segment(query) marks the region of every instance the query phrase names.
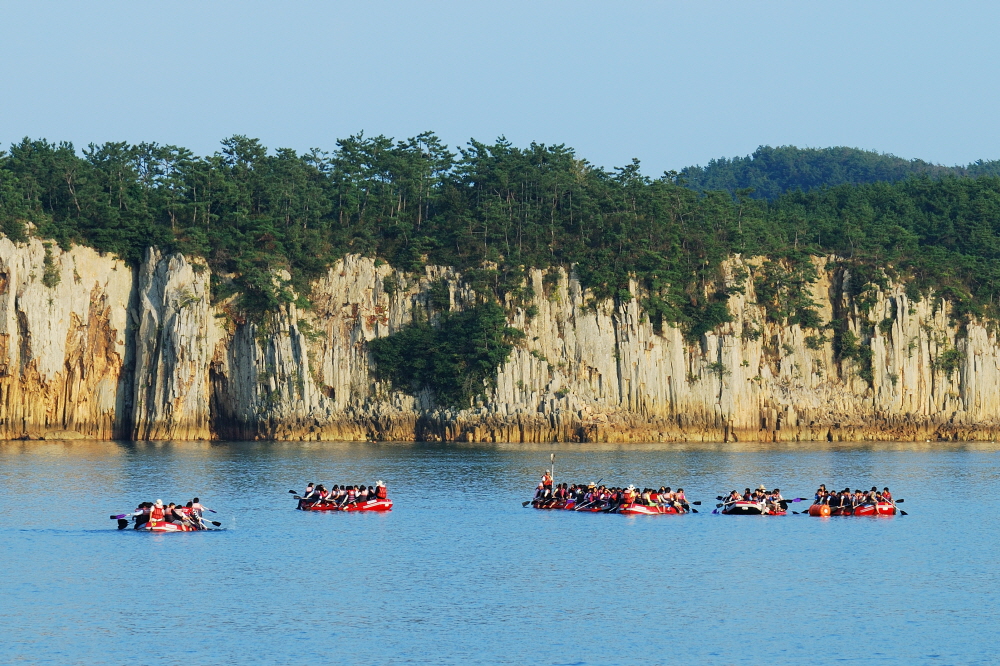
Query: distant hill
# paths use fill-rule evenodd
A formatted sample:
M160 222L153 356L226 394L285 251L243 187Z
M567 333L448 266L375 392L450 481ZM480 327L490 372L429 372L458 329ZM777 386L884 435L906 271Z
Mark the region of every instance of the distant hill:
M986 161L981 160L965 166L946 167L917 159L907 160L893 155L847 147L835 147L820 149L803 149L792 146L773 147L761 146L751 155L746 157L722 158L710 161L706 167L694 166L683 169L680 174L687 186L697 190L725 190L733 193L742 188L753 188L752 197L772 200L790 189L807 191L827 186L899 181L914 175L925 175L937 179L947 176L972 177L983 175L1000 175L1000 160Z

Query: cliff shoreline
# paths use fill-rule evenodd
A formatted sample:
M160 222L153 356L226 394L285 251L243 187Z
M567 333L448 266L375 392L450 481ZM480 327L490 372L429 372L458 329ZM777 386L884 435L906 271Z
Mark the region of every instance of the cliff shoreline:
M151 248L137 268L83 246L64 252L35 240L19 246L0 238L0 439L255 439L355 441L585 442L995 440L1000 429L1000 355L995 328L986 321L957 325L934 299L911 300L898 284L877 292L871 309L860 313L845 294L851 276L829 259L816 259L819 276L811 291L824 322L837 316L872 352L866 373L860 361L835 358L832 340L820 339L798 326L769 323L748 282L728 300L733 319L691 344L678 329L666 326L658 334L636 301L591 303L585 288L563 269L528 271L534 296L525 304L508 303L509 322L527 335L498 373L496 387L468 409L436 408L429 394L414 396L396 392L374 378L365 343L404 327L416 308L427 306L431 284L447 283L452 309L472 306L476 296L453 268L428 266L421 275L406 274L368 258L349 254L315 284L309 312L288 305L267 332L237 320L225 307L210 304L210 271L201 264ZM734 256L725 266L727 280L733 280L755 261ZM397 286L386 290L389 275Z

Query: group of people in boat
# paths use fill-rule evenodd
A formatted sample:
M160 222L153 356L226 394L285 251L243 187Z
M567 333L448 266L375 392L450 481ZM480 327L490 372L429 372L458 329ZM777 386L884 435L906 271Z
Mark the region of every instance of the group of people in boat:
M298 508L303 509L316 503L329 504L344 508L351 504L366 502L370 500L387 500L387 488L383 480L378 480L375 486L336 484L329 490L322 484L309 483L298 502Z
M888 487L884 487L882 491L878 490L876 486L867 491L856 489L852 492L851 488L846 488L841 491L833 490L828 491L825 484L821 484L814 495L814 504L827 505L834 509L853 509L857 507L868 505L876 506L880 504L894 504L892 495Z
M727 507L739 502L750 502L762 505L767 509L769 513L778 513L783 512L788 508L779 488L769 490L762 484L756 489L745 488L743 494L734 489L723 500L723 506Z
M612 512L627 508L634 505L655 506L672 506L680 512L685 512L691 510L682 488L673 489L662 485L658 490L651 488L639 489L632 485L625 487L608 487L594 483L584 484L553 484L551 475L546 471L536 489L532 504L537 508L558 508L565 507L571 502L574 509L597 509Z
M184 504L175 503L171 502L165 505L162 500L158 499L154 502L141 502L133 513L135 523L134 529L141 529L148 524L169 523L185 526L197 530L209 529L203 519L204 512L209 510L200 503L199 498L196 497Z

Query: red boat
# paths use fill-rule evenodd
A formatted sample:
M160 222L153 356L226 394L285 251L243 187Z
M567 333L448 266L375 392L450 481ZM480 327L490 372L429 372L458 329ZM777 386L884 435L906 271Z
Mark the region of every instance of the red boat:
M170 523L165 521L150 521L138 528L138 531L145 531L157 533L176 532L183 532L204 531L188 525L174 523Z
M859 506L854 508L832 508L828 505L814 504L810 506L808 512L810 516L888 516L897 514L897 509L895 504L879 502L877 506L868 504Z
M560 500L541 505L533 500L531 503L533 507L540 510L559 510L589 512L611 512L607 508L590 504L582 504L580 508L576 508L576 501L571 499L566 501ZM625 508L621 508L612 512L627 515L647 515L676 514L685 513L672 506L650 506L634 504Z
M739 501L725 504L720 510L720 513L726 515L786 515L787 511L783 510L774 511L763 502L744 501Z
M358 512L382 512L391 511L393 504L392 500L388 499L376 499L358 503L351 503L343 506L328 502L308 504L302 507L302 510L309 511L335 511Z

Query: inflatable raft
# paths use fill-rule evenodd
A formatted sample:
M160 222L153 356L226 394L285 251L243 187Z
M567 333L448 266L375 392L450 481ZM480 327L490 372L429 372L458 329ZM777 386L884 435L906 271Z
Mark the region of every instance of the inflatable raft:
M650 506L635 504L612 511L605 507L584 503L577 509L575 500L564 501L560 500L541 503L534 501L530 502L534 508L541 510L564 510L568 511L617 513L625 515L650 515L679 514L686 513L671 506Z
M832 508L828 505L820 504L814 504L810 506L808 512L810 516L817 516L821 517L830 516L885 516L896 515L897 509L893 503L879 503L876 505L863 505L853 508Z
M373 500L368 500L364 502L347 504L346 506L341 506L330 502L307 504L301 507L304 511L335 511L358 512L380 512L391 511L393 504L392 499L377 499Z
M183 532L204 531L188 525L174 523L170 523L165 521L150 521L137 528L137 531L144 531L157 533L176 532Z
M726 504L720 509L720 513L726 515L786 515L787 511L783 510L775 511L771 509L763 502L741 501L743 500Z

